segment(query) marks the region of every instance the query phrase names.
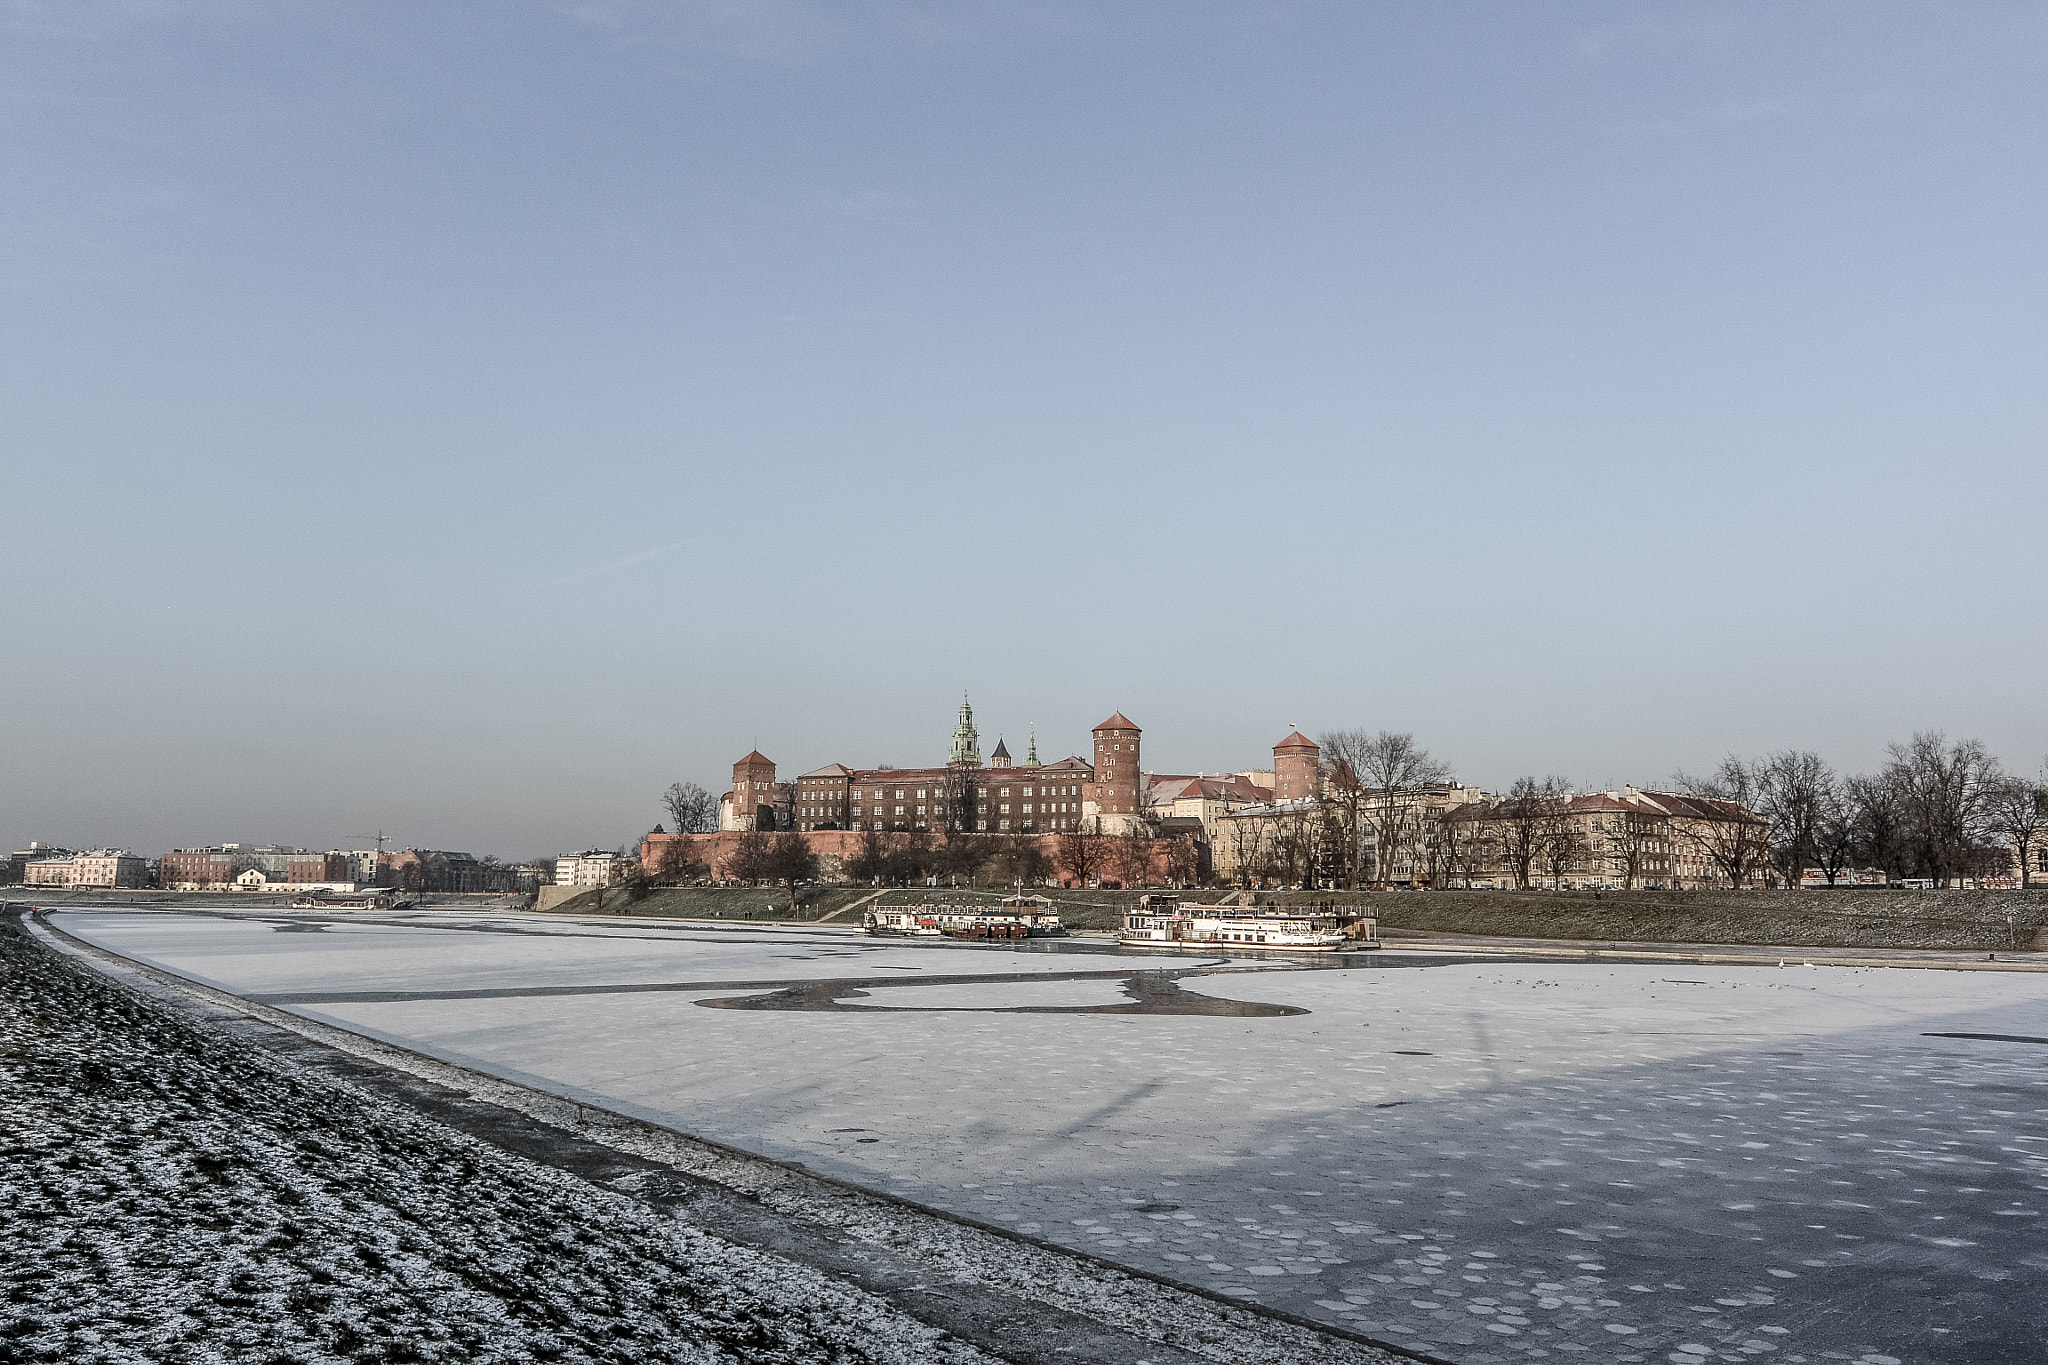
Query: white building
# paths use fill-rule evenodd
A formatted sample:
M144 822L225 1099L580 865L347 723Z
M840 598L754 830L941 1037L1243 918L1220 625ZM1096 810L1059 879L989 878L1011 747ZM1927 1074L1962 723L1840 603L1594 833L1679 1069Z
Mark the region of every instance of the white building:
M594 849L560 856L556 859L555 885L561 886L592 887L615 885L626 881L637 867L637 861L609 850Z
M77 888L140 888L147 884L147 859L124 850L96 849L58 858L42 859L30 862L25 867L25 880L28 885L65 886Z

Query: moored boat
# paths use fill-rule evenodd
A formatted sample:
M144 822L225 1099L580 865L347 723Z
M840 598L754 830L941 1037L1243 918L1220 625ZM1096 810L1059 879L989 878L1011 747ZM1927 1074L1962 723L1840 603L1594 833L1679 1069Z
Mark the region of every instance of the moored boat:
M1117 938L1121 947L1239 951L1248 950L1307 952L1373 949L1381 946L1373 936L1377 923L1372 917L1332 905L1307 908L1182 904L1173 898L1145 896L1136 910L1126 914Z
M337 893L315 892L297 896L288 904L295 909L368 910L382 910L410 907L410 901L397 901L389 890L372 889L351 893Z
M943 936L970 940L1013 939L1064 936L1066 932L1050 902L1042 897L1016 896L994 905L879 905L865 912L863 923L867 933L877 936L934 937Z

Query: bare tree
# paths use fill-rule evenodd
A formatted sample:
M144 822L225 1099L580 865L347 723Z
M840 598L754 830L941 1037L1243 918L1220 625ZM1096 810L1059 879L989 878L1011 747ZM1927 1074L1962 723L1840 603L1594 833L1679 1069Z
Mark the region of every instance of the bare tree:
M1730 755L1710 777L1695 777L1679 772L1672 781L1686 799L1689 809L1675 813L1670 825L1675 836L1715 865L1733 889L1742 889L1755 879L1758 869L1768 864L1770 826L1752 811L1757 798L1756 776L1750 766Z
M2014 776L1994 785L1987 795L1988 821L2019 863L2022 890L2031 889L2031 851L2041 839L2044 824L2048 824L2048 786Z
M775 875L774 838L769 831L751 830L738 834L722 861L721 871L726 879L750 883L766 880Z
M1005 884L1020 883L1041 884L1052 871L1052 861L1044 852L1035 838L1003 839L988 864L988 871L992 877Z
M1246 887L1254 886L1264 875L1267 859L1267 846L1269 842L1268 820L1263 816L1239 815L1219 821L1219 829L1229 853L1230 862L1238 880Z
M1427 879L1432 886L1442 888L1460 871L1468 868L1477 822L1458 817L1461 808L1432 812L1420 836L1420 851L1427 870Z
M1348 731L1327 732L1319 741L1326 755L1349 770L1358 790L1358 812L1373 834L1373 882L1383 884L1391 879L1402 852L1409 851L1422 819L1421 788L1446 779L1449 769L1416 744L1411 733Z
M1642 877L1645 864L1663 835L1663 818L1646 811L1629 809L1609 816L1604 832L1605 852L1622 875L1624 890L1634 890Z
M1564 875L1577 869L1588 852L1588 844L1579 814L1574 811L1569 794L1559 793L1549 797L1537 825L1539 849L1543 865L1550 875L1552 890L1562 890Z
M662 804L670 815L674 830L679 834L709 833L716 828L717 801L704 787L692 782L675 782L663 793Z
M1531 775L1515 779L1507 796L1494 804L1491 819L1499 844L1502 867L1513 875L1518 889L1529 889L1533 871L1543 851L1545 823L1553 806L1570 784L1554 775L1540 781Z
M1365 795L1347 766L1341 762L1331 766L1310 803L1317 832L1314 861L1323 882L1335 886L1355 889L1364 873L1363 861L1369 830L1365 817Z
M1186 835L1180 835L1170 840L1167 846L1165 862L1167 878L1177 886L1184 887L1194 884L1200 875L1199 851L1195 839Z
M1909 836L1904 797L1888 772L1851 778L1844 785L1845 800L1849 803L1854 835L1854 859L1896 877L1916 871L1918 861Z
M978 786L973 777L974 770L956 763L946 769L933 793L938 802L936 816L931 827L948 835L973 833L976 829Z
M1750 783L1755 793L1756 812L1768 822L1769 857L1787 887L1798 888L1806 868L1814 864L1817 829L1824 810L1837 785L1835 773L1818 754L1787 749L1767 756L1750 767Z
M857 881L872 882L882 879L889 869L893 846L892 836L871 825L860 831L854 854L847 861L847 870Z
M1296 802L1277 814L1273 822L1273 837L1270 844L1271 865L1284 883L1305 887L1314 885L1323 825L1323 812L1310 802Z
M791 918L796 917L799 888L805 883L816 881L819 874L819 859L803 833L791 830L774 835L766 857L766 873L769 878L786 884L790 890Z
M904 885L932 874L937 864L932 837L925 830L914 830L898 834L892 839L886 879Z
M1102 852L1099 847L1101 836L1077 832L1058 834L1053 857L1058 869L1078 886L1085 888L1100 871L1102 863Z
M1911 825L1911 839L1928 875L1945 888L1966 873L1991 835L1990 795L2004 777L1980 740L1949 742L1939 730L1916 733L1908 744L1891 743L1885 776L1901 797Z
M962 832L949 835L935 851L934 866L941 876L964 877L972 883L978 876L982 868L994 857L998 842L995 837Z
M1857 824L1855 807L1846 783L1835 783L1822 794L1815 821L1812 852L1813 865L1823 876L1830 887L1835 886L1843 873L1851 866L1857 850Z
M1111 852L1111 861L1119 881L1126 887L1142 887L1150 882L1153 859L1153 840L1149 832L1134 828L1116 839Z
M659 880L673 884L688 878L695 864L693 839L687 835L672 835L660 840L658 855L655 860L655 875Z

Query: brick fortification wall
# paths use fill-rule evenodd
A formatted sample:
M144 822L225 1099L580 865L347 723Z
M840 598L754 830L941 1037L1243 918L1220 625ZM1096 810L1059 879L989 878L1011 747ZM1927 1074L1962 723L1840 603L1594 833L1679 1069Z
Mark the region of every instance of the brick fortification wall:
M649 835L642 849L642 867L650 878L658 878L667 846L680 838L689 839L691 862L709 864L713 881L726 879L726 862L744 832L723 832L682 836L667 834ZM844 869L860 852L862 834L857 831L807 831L800 834L821 861L820 880L826 883L849 883L852 879ZM1060 835L1030 836L978 836L1028 841L1054 863L1053 883L1066 887L1072 880L1058 865ZM1155 839L1151 841L1152 883L1165 881L1169 840ZM1091 836L1104 851L1096 877L1115 879L1115 870L1107 865L1107 848L1111 841L1106 836ZM943 846L944 836L929 836L931 847ZM893 839L910 836L895 834L886 836Z

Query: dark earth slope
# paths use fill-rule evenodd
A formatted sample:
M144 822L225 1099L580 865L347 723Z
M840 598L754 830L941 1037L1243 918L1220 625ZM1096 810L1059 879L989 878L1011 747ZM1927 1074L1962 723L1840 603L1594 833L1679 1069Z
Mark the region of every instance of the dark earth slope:
M635 1202L509 1156L389 1104L236 1046L151 1006L80 964L41 950L12 917L0 918L0 1263L0 1361L739 1361L756 1362L981 1361L989 1357L845 1284L695 1230Z

